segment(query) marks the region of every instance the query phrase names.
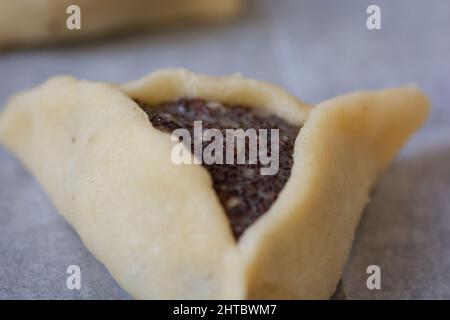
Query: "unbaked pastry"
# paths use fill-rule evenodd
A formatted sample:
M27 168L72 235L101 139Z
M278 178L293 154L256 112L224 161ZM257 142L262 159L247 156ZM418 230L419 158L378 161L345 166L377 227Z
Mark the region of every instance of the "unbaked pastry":
M24 163L46 190L58 210L73 226L86 246L108 269L121 286L136 298L177 298L324 299L332 295L340 277L352 243L356 226L375 180L412 133L423 123L428 111L428 100L416 87L409 86L379 91L363 91L343 95L310 107L276 86L235 75L217 78L178 69L157 71L142 79L121 86L77 80L70 77L55 77L36 88L13 97L0 118L0 141ZM174 165L169 156L174 143L169 134L154 127L141 107L155 106L181 99L198 99L227 106L245 106L271 114L300 129L296 138L290 177L269 209L238 235L234 235L223 206L213 188L210 174L200 165Z
M0 0L0 47L6 47L36 43L50 42L83 38L106 33L110 34L125 29L144 27L148 25L162 23L169 21L173 22L190 20L203 21L219 21L233 16L240 10L240 0L222 0L218 1L202 0L76 0ZM67 30L66 21L70 15L66 12L69 5L78 5L81 10L81 30Z

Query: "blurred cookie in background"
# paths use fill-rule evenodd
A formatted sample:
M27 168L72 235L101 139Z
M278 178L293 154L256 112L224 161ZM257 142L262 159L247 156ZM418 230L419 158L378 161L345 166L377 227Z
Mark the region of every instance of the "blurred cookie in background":
M8 48L36 44L51 43L84 39L104 35L112 35L132 30L137 31L163 24L186 22L220 22L237 15L241 7L241 0L222 0L218 1L204 0L97 0L19 0L15 1L7 0L0 0L0 48Z

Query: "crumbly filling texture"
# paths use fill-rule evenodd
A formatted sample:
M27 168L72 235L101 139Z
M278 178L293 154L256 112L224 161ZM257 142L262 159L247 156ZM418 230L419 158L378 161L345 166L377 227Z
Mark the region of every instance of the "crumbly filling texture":
M187 129L194 138L194 121L202 121L202 129L219 129L225 138L226 129L255 129L258 134L260 129L267 129L268 134L267 153L270 157L272 150L270 140L270 129L278 129L279 137L279 163L278 172L273 175L262 175L260 169L267 166L258 159L256 164L250 164L247 158L245 164L237 164L236 156L233 164L219 163L208 164L202 161L202 165L209 173L212 179L214 189L229 219L234 236L237 240L246 229L270 208L277 198L289 177L293 163L293 155L295 140L301 128L291 125L284 120L274 115L265 113L258 108L239 105L230 105L194 98L185 98L175 101L171 101L155 105L149 105L140 101L136 101L147 114L152 125L157 129L164 132L171 133L177 129ZM249 151L249 140L245 139L246 156ZM194 139L191 139L189 148L194 152ZM205 142L201 143L203 150L211 141ZM224 145L223 159L226 160L226 146ZM226 139L222 139L225 145Z

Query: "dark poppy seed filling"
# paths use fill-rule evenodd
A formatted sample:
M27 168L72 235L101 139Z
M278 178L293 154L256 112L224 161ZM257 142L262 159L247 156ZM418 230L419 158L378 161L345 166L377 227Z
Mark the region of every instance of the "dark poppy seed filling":
M194 121L201 120L203 129L219 129L225 137L225 129L255 129L257 133L259 129L275 129L279 129L279 171L274 175L260 175L260 168L269 166L260 163L259 158L256 164L250 164L247 157L245 164L219 164L207 164L203 161L203 165L210 174L213 182L213 187L229 219L234 234L237 240L246 229L271 207L289 178L293 161L293 152L295 140L301 128L289 124L279 117L258 112L258 109L239 105L224 105L220 103L207 101L199 99L181 99L152 106L136 101L147 114L153 126L159 130L170 133L179 128L187 129L193 138ZM271 151L269 134L267 148L269 156ZM248 139L245 140L247 156L249 145ZM193 151L194 139L191 140L191 151ZM210 142L203 142L204 149Z

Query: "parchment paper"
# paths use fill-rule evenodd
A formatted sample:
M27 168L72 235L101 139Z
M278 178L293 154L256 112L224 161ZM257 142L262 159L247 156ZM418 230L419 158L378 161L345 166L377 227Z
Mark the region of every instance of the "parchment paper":
M89 43L18 50L0 54L0 105L4 105L10 95L38 84L54 74L66 74L92 80L123 82L138 78L157 68L182 66L196 71L219 75L240 72L247 76L279 84L305 101L313 103L353 90L378 88L415 82L429 94L432 102L432 113L424 128L411 140L379 182L362 218L338 294L342 298L450 298L450 2L446 0L422 1L375 1L381 7L382 30L369 31L366 27L366 9L373 1L310 1L296 0L270 1L249 1L247 12L231 24L209 27L192 25L160 29L144 33ZM57 213L43 191L19 163L0 147L0 298L125 299L130 298L115 282L104 267L85 249L75 232ZM67 290L66 285L66 268L73 263L81 268L81 290ZM366 267L373 264L381 267L381 290L368 290Z

